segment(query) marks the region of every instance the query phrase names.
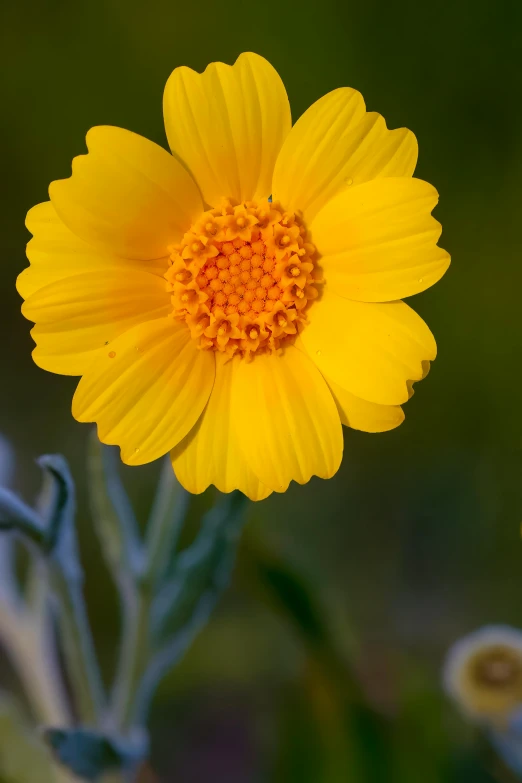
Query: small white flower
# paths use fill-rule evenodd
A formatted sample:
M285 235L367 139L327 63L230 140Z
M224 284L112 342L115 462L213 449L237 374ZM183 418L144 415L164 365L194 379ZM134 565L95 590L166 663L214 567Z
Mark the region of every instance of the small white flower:
M515 709L522 704L522 631L506 626L486 626L464 637L455 643L448 652L444 666L443 675L444 686L449 696L454 699L462 711L472 719L499 727L507 724L510 716Z

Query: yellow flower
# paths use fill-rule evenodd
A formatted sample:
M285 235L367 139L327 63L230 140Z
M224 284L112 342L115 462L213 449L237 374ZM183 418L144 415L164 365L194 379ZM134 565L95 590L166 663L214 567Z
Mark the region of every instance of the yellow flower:
M505 626L487 626L459 640L449 651L444 668L444 680L446 691L469 717L500 727L506 726L513 711L522 704L522 631Z
M95 127L87 135L88 154L74 159L72 177L51 183L49 200L28 213L30 267L17 278L25 316L33 322L34 360L42 368L57 373L82 376L73 400L73 414L80 422L97 421L100 440L120 446L123 461L132 465L150 462L171 450L174 469L183 486L198 493L212 483L225 493L237 488L255 500L286 489L291 479L305 484L314 474L327 479L338 470L343 450L342 424L371 432L390 430L403 421L402 405L412 394L412 382L424 377L437 349L427 325L400 299L428 288L443 275L449 264L448 254L437 246L441 226L429 215L438 200L433 186L411 177L418 157L415 137L408 129L388 130L381 115L367 112L360 93L341 87L318 100L292 128L289 103L281 78L264 58L247 52L231 66L213 62L201 75L185 67L176 68L167 83L163 100L166 130L172 154L132 132L113 127Z

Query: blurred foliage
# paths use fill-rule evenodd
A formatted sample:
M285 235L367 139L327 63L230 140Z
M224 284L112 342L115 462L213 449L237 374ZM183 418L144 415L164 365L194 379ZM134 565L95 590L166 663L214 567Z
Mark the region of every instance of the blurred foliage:
M27 723L15 701L4 693L0 693L0 783L34 783L36 769L38 773L38 783L59 783L55 775L50 755L45 746L28 727Z
M40 453L64 452L76 476L84 475L87 428L73 421L69 405L76 380L44 373L31 362L29 326L21 316L13 280L24 265L25 211L46 197L48 182L68 175L72 156L83 153L85 131L94 124L118 124L165 144L161 113L162 88L172 68L185 64L201 70L210 60L232 61L243 50L256 50L274 63L286 83L295 119L324 92L345 84L361 89L369 108L383 113L390 127L409 126L420 140L418 176L433 182L442 196L436 215L443 225L442 243L454 257L444 281L412 301L436 334L440 356L406 408L406 423L384 436L346 432L346 455L340 473L330 482L315 481L261 503L251 531L276 558L277 568L261 559L263 590L247 575L253 554L244 546L236 585L213 622L158 696L153 716L153 763L164 780L203 781L337 781L361 736L371 757L388 759L399 782L482 783L503 779L496 768L484 763L468 730L439 692L439 670L445 649L455 638L488 621L522 625L522 556L519 533L522 442L520 347L522 341L520 212L522 201L522 4L510 0L394 0L281 2L274 6L176 2L172 0L5 0L0 5L2 187L0 234L2 247L0 329L5 350L0 388L0 430L15 444L18 459L17 489L35 493L39 478L33 459ZM106 674L114 667L116 600L88 519L85 478L79 485L81 535L87 574L88 601ZM351 714L357 699L339 684L340 659L352 669L379 719L368 728L366 715ZM126 470L140 519L149 503L158 468ZM368 768L356 781L391 780L387 770ZM335 638L335 655L325 631L324 606ZM307 574L309 597L290 574Z

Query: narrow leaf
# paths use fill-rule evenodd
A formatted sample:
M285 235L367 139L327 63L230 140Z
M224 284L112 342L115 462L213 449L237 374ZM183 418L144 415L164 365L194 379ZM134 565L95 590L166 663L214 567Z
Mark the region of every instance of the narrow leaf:
M152 618L153 632L158 639L167 638L182 629L183 625L189 621L199 600L207 591L220 593L228 584L235 556L237 541L247 501L240 492L222 498L203 518L200 531L194 543L176 557L172 574L165 583L154 603Z
M174 575L165 585L153 606L152 626L156 652L142 679L136 696L135 719L139 721L146 715L154 690L167 671L178 662L207 621L230 581L239 537L245 518L247 499L238 492L224 497L204 516L199 533L194 543L178 557Z
M111 772L127 770L142 760L146 752L146 744L141 737L133 743L125 743L120 739L109 737L97 732L84 729L68 729L49 728L44 730L43 735L44 739L53 752L57 760L75 774L88 781L97 781L101 776Z
M45 539L45 532L43 523L39 516L27 505L12 492L4 488L0 488L0 531L15 531L25 536L41 547Z
M55 490L50 498L48 507L45 511L48 517L46 541L47 548L51 553L57 546L67 554L69 549L76 546L74 532L75 496L75 486L68 465L64 457L60 455L44 455L36 461L44 472L48 474L53 481Z

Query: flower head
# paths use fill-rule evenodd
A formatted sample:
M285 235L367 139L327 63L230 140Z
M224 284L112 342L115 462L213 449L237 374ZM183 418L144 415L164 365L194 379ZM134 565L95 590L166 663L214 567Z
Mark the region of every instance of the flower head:
M233 66L213 62L202 75L182 66L167 81L164 98L165 125L172 154L136 134L114 127L94 127L87 135L88 154L74 159L72 177L51 183L50 200L31 209L26 223L33 236L27 251L31 266L17 278L25 316L34 322L34 362L52 372L82 376L73 400L73 413L79 421L97 421L100 440L121 446L122 459L129 464L143 464L171 451L174 470L185 488L198 493L212 483L225 492L238 488L256 500L286 489L291 479L304 484L314 475L329 478L338 470L343 450L342 425L373 432L395 428L403 419L401 406L411 395L412 382L422 379L437 350L428 326L400 299L428 288L446 272L450 257L437 246L441 226L429 215L438 200L435 189L412 176L417 156L416 138L406 129L389 131L380 115L366 112L362 95L350 88L337 89L316 102L292 128L288 99L281 79L267 61L254 54L242 54Z
M444 684L448 693L468 716L477 720L500 726L506 726L514 710L522 704L522 632L506 626L487 626L459 640L450 650L447 656L444 668Z

